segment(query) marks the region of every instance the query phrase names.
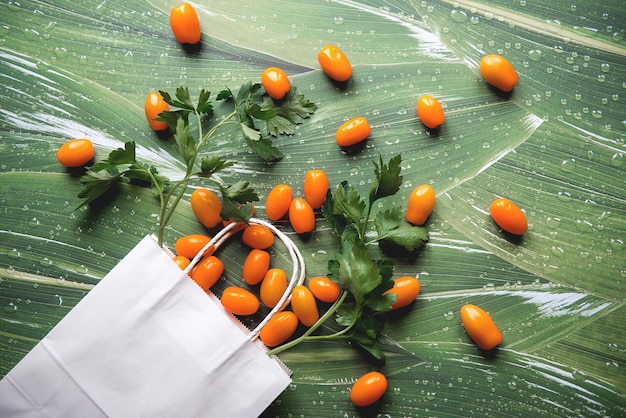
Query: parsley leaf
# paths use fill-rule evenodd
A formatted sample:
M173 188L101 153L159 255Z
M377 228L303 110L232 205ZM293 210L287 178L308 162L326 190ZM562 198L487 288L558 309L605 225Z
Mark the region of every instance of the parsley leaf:
M283 158L284 154L277 148L269 138L265 137L261 137L257 140L253 140L247 139L247 142L250 148L261 158L268 163L275 162Z
M245 210L245 205L258 200L258 194L250 187L248 182L241 180L229 186L220 185L220 190L222 197L222 209L220 216L224 219L234 219L238 221L248 222L250 215L250 211Z
M138 162L135 157L136 153L136 145L132 140L124 144L124 148L118 148L110 152L109 156L88 169L80 179L84 186L78 196L84 199L79 208L94 201L122 181L128 182L133 180L150 185L154 194L161 193L170 180L159 175L155 167L142 164Z
M405 221L402 217L400 210L396 208L392 208L378 213L375 219L375 225L378 236L378 240L383 241L387 241L404 248L408 251L412 251L422 246L424 242L428 240L428 233L426 228L419 226L414 226Z
M339 267L339 281L343 287L352 293L358 305L362 304L366 295L377 287L383 281L377 264L373 260L361 242L358 240L347 254L341 253L338 255Z
M234 112L244 138L251 150L266 162L274 162L283 158L283 153L274 145L271 137L277 137L281 135L295 135L295 126L301 124L315 112L317 106L308 100L293 87L282 100L276 101L263 92L261 84L248 82L243 84L235 94L229 89L221 91L216 98L220 101L233 101Z
M303 94L298 93L296 88L292 87L278 105L274 100L267 96L260 107L266 111L275 110L275 116L266 120L266 129L268 133L273 136L284 135L295 135L295 126L302 123L314 113L318 106L306 99Z
M221 157L217 156L213 156L209 157L205 157L201 159L201 171L198 175L205 177L210 177L214 174L225 169L234 165L234 163L225 161Z
M400 174L401 170L401 154L391 158L388 164L384 164L381 155L379 165L374 162L375 170L375 178L370 189L369 198L371 202L381 198L393 195L399 191L403 178Z
M194 160L197 154L196 144L194 137L190 133L189 126L182 118L178 118L175 131L174 136L176 147L177 152L180 154L184 161L188 164Z
M333 215L343 217L347 223L349 223L353 225L357 231L361 229L362 219L366 207L365 203L356 189L348 185L348 184L345 180L337 188L335 196L331 200L333 203Z
M213 107L210 101L209 102L210 96L210 92L204 89L202 89L199 95L198 99L198 103L196 107L197 113L209 115L212 114Z

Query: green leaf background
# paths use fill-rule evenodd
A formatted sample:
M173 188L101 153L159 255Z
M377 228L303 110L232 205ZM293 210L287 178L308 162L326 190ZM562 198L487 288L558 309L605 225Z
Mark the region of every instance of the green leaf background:
M623 416L626 412L626 250L626 159L626 39L626 7L623 1L442 0L406 1L213 1L197 5L203 30L202 48L189 52L175 42L167 18L174 1L69 0L0 2L0 375L4 375L147 233L155 232L158 205L148 190L122 186L106 206L77 209L80 172L63 170L53 155L63 141L84 136L94 140L97 160L130 139L138 143L138 158L157 166L162 174L180 178L183 167L169 142L154 135L145 121L142 104L148 92L186 86L194 96L203 88L215 93L250 80L257 82L264 67L282 66L298 89L320 107L312 118L297 128L296 135L274 141L286 157L275 165L264 164L249 151L236 129L222 131L206 154L221 155L236 162L223 176L226 181L249 180L262 197L278 182L290 183L298 195L307 168L324 168L334 186L345 179L367 193L372 177L372 161L402 153L404 182L397 196L381 201L381 207L403 207L412 188L428 182L436 189L438 201L428 224L431 240L416 257L397 259L395 275L419 275L423 292L410 308L392 314L383 332L390 338L388 360L381 370L390 378L387 393L375 407L357 410L348 400L349 387L359 375L373 368L357 350L338 343L305 343L279 356L293 371L293 383L267 411L265 416ZM490 312L504 333L504 342L494 356L486 356L473 345L461 327L458 311L463 303L475 303ZM510 97L503 97L482 82L477 65L486 53L501 53L513 63L521 78ZM488 216L489 203L498 196L508 197L525 209L531 229L518 242L506 238ZM308 240L291 234L306 258L308 276L325 274L326 263L337 247L323 220ZM330 42L346 51L355 69L346 87L338 89L319 69L316 52ZM342 154L334 142L334 131L345 119L365 115L374 129L363 151L352 155ZM447 120L437 134L426 131L415 115L415 102L421 94L435 95L444 105ZM203 231L185 202L165 235L170 247L179 235ZM221 251L229 281L236 282L246 249L234 242ZM288 266L284 250L274 249L274 264ZM226 110L217 103L216 117Z

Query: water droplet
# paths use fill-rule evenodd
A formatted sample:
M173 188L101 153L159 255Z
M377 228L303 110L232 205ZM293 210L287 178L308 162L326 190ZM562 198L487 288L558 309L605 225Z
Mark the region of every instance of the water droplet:
M53 265L52 259L51 261L48 257L46 257L41 260L40 260L39 264L43 267L48 267L52 265Z
M529 58L533 60L533 61L537 61L541 60L542 56L542 51L540 50L530 50L528 54Z
M47 71L50 67L51 66L47 63L42 61L38 61L36 65L38 69L39 69L42 71Z
M605 73L608 73L611 69L611 67L609 63L602 63L600 66L600 70Z
M51 300L51 304L58 306L62 306L63 302L63 300L61 296L57 294L56 294L52 296Z
M7 256L12 259L18 259L21 255L19 251L20 250L14 249L11 250L7 252Z
M17 307L14 303L11 302L9 303L3 307L3 311L6 313L12 313L16 312L18 308Z
M344 21L343 17L334 17L334 19L333 20L335 25L341 25L345 22Z
M467 15L464 11L457 9L453 9L450 14L451 19L455 22L460 23L464 23L467 19Z
M609 351L613 351L613 352L617 351L619 347L618 344L614 343L609 343L608 346Z
M63 58L67 56L68 54L68 52L66 48L62 47L56 47L54 50L54 52L55 56L59 58Z
M621 251L624 249L625 245L623 240L619 239L611 239L609 242L611 248L615 251Z
M614 361L609 361L611 362L606 362L605 367L606 370L608 374L613 375L617 375L619 372L619 367L620 367L618 363Z
M510 381L507 383L507 387L511 390L516 390L517 388L516 382L512 381Z
M597 81L601 83L604 83L606 80L606 76L603 74L599 74L597 77Z
M445 313L444 314L444 318L446 321L450 321L454 319L455 315L453 311L449 311Z
M587 375L583 372L578 370L575 370L572 374L575 380L580 381L584 381L587 379Z
M562 221L558 218L556 218L548 217L546 220L546 225L551 228L554 229L558 228L560 226L561 222Z
M569 172L573 172L575 169L576 164L576 160L574 159L570 159L568 160L563 160L561 164L561 169L564 171Z
M569 192L560 192L557 195L557 197L560 201L565 202L569 202L571 199L572 201L572 194Z
M617 154L614 154L611 160L611 165L614 167L620 167L624 165L624 154L620 153L615 153Z
M37 41L40 39L40 35L38 31L31 29L26 28L25 30L24 28L24 38L28 41Z
M312 258L314 259L314 263L317 264L322 265L326 265L326 264L328 260L328 255L327 251L323 250L319 250L312 254Z
M556 256L559 257L563 256L564 254L564 250L561 248L556 246L552 246L551 249L551 253Z
M593 232L593 225L591 222L584 220L577 220L576 223L576 229L581 232L586 233Z
M28 226L33 227L35 227L40 225L40 221L36 218L33 218L27 222Z

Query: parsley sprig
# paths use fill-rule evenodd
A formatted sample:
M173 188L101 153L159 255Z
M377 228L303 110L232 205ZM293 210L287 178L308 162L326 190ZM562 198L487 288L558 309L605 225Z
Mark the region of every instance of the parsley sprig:
M429 239L426 227L414 226L403 219L401 211L394 207L374 212L375 203L381 199L394 195L399 191L403 178L401 174L401 155L391 158L386 165L381 158L378 163L374 162L374 178L366 199L362 197L357 188L344 182L337 186L334 196L329 190L322 212L340 242L340 249L328 264L330 278L340 284L343 290L340 297L320 318L317 322L299 337L270 351L269 354L276 354L294 346L303 341L344 339L358 345L377 360L384 361L384 354L379 342L387 313L398 295L385 292L393 287L393 263L388 259L375 260L368 248L374 243L396 245L412 253ZM312 335L321 325L333 317L340 329L332 334ZM373 225L375 233L369 233Z
M208 143L223 126L237 125L251 150L268 163L276 162L284 156L273 144L272 137L295 134L295 125L303 123L318 107L308 100L293 87L283 100L279 102L273 100L263 91L260 84L248 82L242 85L236 93L227 88L217 95L215 100L232 105L232 111L218 121L212 121L213 105L210 99L211 94L206 89L201 90L196 102L192 101L188 88L177 87L174 98L166 91L159 92L170 107L169 111L161 112L157 120L166 122L173 135L175 149L185 164L185 175L179 180L173 181L159 174L157 168L136 159L136 143L130 140L121 148L113 150L107 158L90 167L81 179L84 186L78 197L84 199L81 206L91 203L120 183L130 183L150 187L160 204L158 237L159 244L163 244L164 232L177 206L184 195L191 180L195 178L208 179L219 189L222 197L222 218L248 222L249 214L242 206L258 200L258 196L247 181L240 180L232 184L224 184L215 174L235 164L217 155L202 155ZM212 126L205 132L206 125Z

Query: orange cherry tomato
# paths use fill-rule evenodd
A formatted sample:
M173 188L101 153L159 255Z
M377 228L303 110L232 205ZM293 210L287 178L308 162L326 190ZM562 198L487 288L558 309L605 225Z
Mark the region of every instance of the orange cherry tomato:
M184 270L190 263L190 259L186 257L181 255L177 255L172 259L177 266L182 270Z
M242 239L245 244L252 248L261 249L266 249L272 246L274 242L274 235L270 229L262 225L255 224L245 227L243 232Z
M201 249L210 241L211 237L201 234L191 234L178 238L175 243L175 250L176 254L192 259L196 256Z
M395 310L406 306L413 302L419 294L420 290L420 282L415 277L409 276L403 276L394 280L394 286L384 293L394 293L397 295L397 299L391 307Z
M303 188L304 195L306 200L313 209L319 209L324 203L329 186L329 182L326 173L320 169L315 169L313 170L308 170L305 175L304 179Z
M297 328L298 324L298 318L292 311L282 311L273 316L260 331L259 336L265 345L269 347L274 347L288 340L293 334Z
M350 398L353 404L360 407L371 405L378 401L383 395L387 389L388 383L386 377L380 372L373 371L365 374L358 379L357 380L352 387L350 393Z
M331 303L335 302L338 298L341 292L339 285L335 282L326 277L314 277L309 280L308 285L309 289L317 299L324 302Z
M221 298L221 302L223 306L227 311L237 315L251 315L257 312L260 307L260 303L256 296L251 292L243 288L235 286L230 286L223 290Z
M496 54L491 54L483 57L480 63L480 70L481 74L487 83L505 92L510 92L517 83L518 81L518 75L513 66L506 58Z
M318 60L323 70L327 76L334 80L341 82L347 81L352 76L352 67L350 62L342 50L333 45L328 45L318 52Z
M283 184L279 184L274 186L267 196L266 201L266 214L269 219L273 221L277 221L287 214L292 200L292 189L289 185Z
M296 198L291 201L289 212L289 219L293 229L299 234L312 232L315 227L315 215L312 207L304 198Z
M70 168L80 167L86 164L94 158L95 153L93 145L89 139L83 138L66 141L58 150L56 154L57 160L64 166Z
M196 189L191 195L190 200L192 209L196 217L201 224L208 228L212 228L218 225L222 220L220 213L222 209L222 204L218 197L211 191L203 188Z
M270 97L277 100L283 99L290 90L290 82L285 72L281 69L277 67L269 67L261 73L261 81L264 88Z
M197 44L201 38L201 32L199 19L195 10L191 4L187 3L183 3L172 8L170 15L170 25L177 41L182 44Z
M214 285L220 278L224 270L224 263L216 257L212 255L211 256L205 257L196 265L192 272L191 277L200 287L206 291Z
M242 275L245 282L249 285L256 285L262 281L268 271L270 263L270 254L263 250L254 248L249 253L244 262L242 270Z
M443 124L445 118L443 108L437 99L428 95L424 95L418 98L416 108L417 114L422 123L428 128L434 129Z
M319 313L313 293L306 287L302 285L294 286L292 293L291 304L293 312L295 313L302 324L309 327L313 325L319 318Z
M338 145L342 147L347 147L355 145L365 140L370 134L371 128L365 117L355 117L355 118L348 120L339 127L335 134L335 138Z
M492 202L489 210L492 217L496 224L502 228L503 230L512 234L519 235L524 234L528 229L528 223L525 215L519 207L509 200L504 198L499 198Z
M263 304L271 308L275 307L278 302L285 292L288 286L286 274L284 270L276 268L268 270L260 285L260 297Z
M168 129L168 124L165 122L155 120L161 112L168 111L170 106L164 101L162 96L157 92L149 92L144 105L145 114L149 124L152 129L156 131L160 131Z
M423 225L432 212L435 205L436 198L434 190L429 184L424 184L415 188L410 195L408 200L406 213L405 216L408 222L414 225Z
M477 306L470 304L466 304L460 309L462 323L467 333L478 346L484 350L491 350L502 342L503 338L502 334L489 314Z

